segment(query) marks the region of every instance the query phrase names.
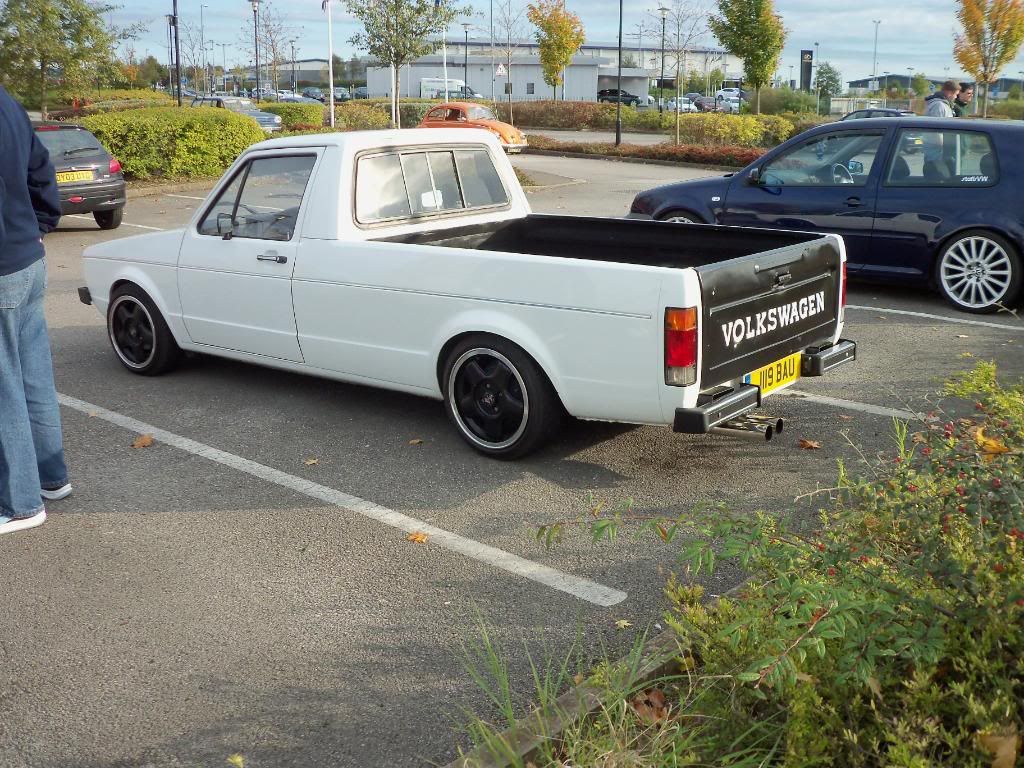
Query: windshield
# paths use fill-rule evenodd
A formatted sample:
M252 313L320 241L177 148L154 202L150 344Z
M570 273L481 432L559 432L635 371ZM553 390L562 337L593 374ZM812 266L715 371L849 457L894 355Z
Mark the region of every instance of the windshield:
M478 120L497 120L496 116L490 109L483 107L476 106L469 109L469 119Z
M102 149L95 137L86 130L72 129L58 129L56 130L45 130L37 131L37 135L50 154L54 156L62 156L70 153L85 154L85 150L98 151Z
M224 99L223 102L225 108L237 112L253 111L253 103L247 99Z

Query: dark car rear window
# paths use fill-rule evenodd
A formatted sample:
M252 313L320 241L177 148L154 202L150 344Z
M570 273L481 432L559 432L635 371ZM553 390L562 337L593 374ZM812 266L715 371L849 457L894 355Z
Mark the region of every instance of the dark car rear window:
M84 150L88 149L97 152L102 152L103 150L97 139L87 130L79 129L63 129L49 130L44 129L36 131L38 136L51 155L57 158L61 157L70 152L83 155L87 154Z

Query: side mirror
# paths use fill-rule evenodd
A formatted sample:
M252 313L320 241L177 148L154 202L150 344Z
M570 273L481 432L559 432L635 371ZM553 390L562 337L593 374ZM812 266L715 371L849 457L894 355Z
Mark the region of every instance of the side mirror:
M761 180L760 169L755 167L749 172L746 180L748 185L755 186L760 184Z
M862 175L864 171L864 166L862 162L854 160L849 160L847 163L847 167L851 174L858 175Z
M217 232L225 238L223 239L230 239L233 232L233 222L231 213L222 212L217 214L216 222L217 226Z

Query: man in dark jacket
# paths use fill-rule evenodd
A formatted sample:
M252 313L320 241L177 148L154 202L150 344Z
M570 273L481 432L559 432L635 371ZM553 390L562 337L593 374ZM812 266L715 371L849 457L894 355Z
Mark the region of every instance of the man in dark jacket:
M960 82L960 90L954 101L952 106L955 117L961 118L966 116L969 112L970 107L974 94L974 88L972 83Z
M54 170L46 150L39 141L23 108L0 86L0 535L41 525L46 519L43 499L65 498L71 491L64 459L59 408L55 391L47 328L43 308L46 278L42 237L57 227L61 211Z

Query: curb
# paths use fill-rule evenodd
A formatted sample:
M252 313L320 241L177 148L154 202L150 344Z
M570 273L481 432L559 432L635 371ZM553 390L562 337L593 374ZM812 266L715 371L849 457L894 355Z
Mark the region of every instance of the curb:
M708 165L676 161L625 157L557 150L537 149L529 147L523 150L523 154L529 154L570 158L599 160L640 164L687 168L702 170L729 172L735 172L741 170L743 166L730 166Z
M183 182L157 183L151 185L136 187L129 186L125 192L128 199L148 197L164 194L198 191L207 192L219 179L212 178L199 181Z

